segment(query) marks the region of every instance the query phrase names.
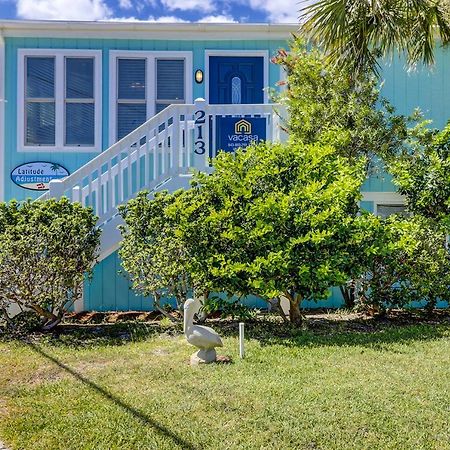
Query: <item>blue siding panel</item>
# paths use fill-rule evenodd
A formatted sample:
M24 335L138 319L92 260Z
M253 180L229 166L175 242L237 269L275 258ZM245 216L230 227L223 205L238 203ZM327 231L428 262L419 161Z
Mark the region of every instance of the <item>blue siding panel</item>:
M361 201L360 204L361 209L371 213L374 213L374 202L372 201Z

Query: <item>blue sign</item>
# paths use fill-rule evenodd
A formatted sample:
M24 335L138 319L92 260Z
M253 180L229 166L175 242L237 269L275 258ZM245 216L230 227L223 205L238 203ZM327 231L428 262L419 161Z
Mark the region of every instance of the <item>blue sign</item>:
M49 184L51 180L64 178L68 176L69 174L68 170L56 163L46 162L31 162L20 165L11 172L11 180L17 185L23 188L31 190L44 191L49 190Z
M217 119L217 150L222 150L228 152L233 152L240 148L244 148L253 143L266 140L266 118L251 118L219 117Z

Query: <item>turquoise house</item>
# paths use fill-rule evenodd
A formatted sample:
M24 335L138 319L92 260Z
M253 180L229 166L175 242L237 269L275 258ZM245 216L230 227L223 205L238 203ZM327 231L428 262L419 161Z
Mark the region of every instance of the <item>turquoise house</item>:
M2 21L0 27L0 200L67 196L95 208L103 232L100 259L94 270L93 280L85 284L83 300L76 305L76 310L147 310L152 308L152 300L135 294L122 273L117 251L121 242L117 227L120 222L116 207L144 188L152 190L188 187L191 167L209 171L208 159L221 147L230 150L258 139L282 140L277 106L270 103L267 90L283 77L280 67L271 63L271 58L279 48L286 48L290 34L296 31L296 25L280 24L187 24L96 22L40 22ZM418 106L440 127L447 122L450 99L450 53L439 49L435 69L407 73L401 60L396 60L384 67L384 95L389 98L401 113L408 113ZM387 175L380 174L369 179L364 185L362 207L382 216L403 208L403 200L396 192ZM338 290L332 292L327 302L319 302L317 306L337 307L342 303ZM264 306L264 301L248 300L258 306Z

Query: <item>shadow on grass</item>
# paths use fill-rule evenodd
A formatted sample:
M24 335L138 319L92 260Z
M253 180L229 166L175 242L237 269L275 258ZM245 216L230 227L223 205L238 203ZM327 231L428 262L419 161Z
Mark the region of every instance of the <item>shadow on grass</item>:
M161 435L167 438L184 450L195 450L196 448L190 443L186 441L176 434L150 417L146 414L138 409L127 403L104 388L96 384L95 383L46 352L39 346L34 343L28 341L24 342L35 352L53 363L68 373L76 379L104 398L112 403L139 421L145 426L151 427L154 430Z

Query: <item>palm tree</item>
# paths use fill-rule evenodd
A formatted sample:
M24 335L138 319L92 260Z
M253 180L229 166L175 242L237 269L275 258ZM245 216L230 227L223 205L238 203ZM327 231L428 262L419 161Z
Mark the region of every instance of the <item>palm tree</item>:
M405 53L408 65L413 66L419 62L429 65L433 64L436 36L440 37L442 45L447 45L450 41L450 0L319 0L311 5L311 0L300 0L304 5L300 11L301 30L318 45L324 49L330 62L337 65L349 67L356 77L367 69L379 75L379 57L391 56L397 51Z
M52 163L50 168L51 168L52 171L56 174L61 167L60 165L56 163Z

